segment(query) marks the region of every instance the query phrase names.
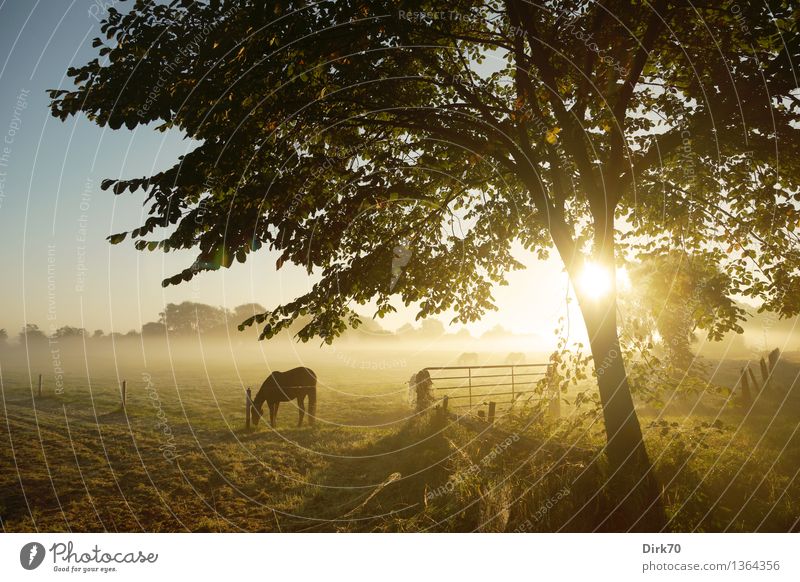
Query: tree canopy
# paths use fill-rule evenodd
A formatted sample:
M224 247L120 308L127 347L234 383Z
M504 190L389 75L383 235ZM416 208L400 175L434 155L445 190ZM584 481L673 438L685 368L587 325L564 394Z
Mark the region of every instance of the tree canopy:
M629 266L631 287L621 293L621 306L628 324L628 332L635 339L651 344L656 334L662 339L664 351L670 363L683 370L687 369L695 359L690 345L699 339L699 331L703 331L705 340L722 340L726 332L744 333L740 323L746 316L746 310L727 295L732 283L728 274L720 270L718 265L706 255L695 257L678 251L663 253Z
M677 248L710 256L732 276L728 292L758 298L786 316L798 312L797 185L797 8L790 2L698 2L561 1L541 6L521 1L394 2L365 0L326 2L175 1L168 5L139 0L126 12L111 8L97 40L98 58L68 71L77 88L52 91L52 113L62 118L81 111L98 124L115 128L154 123L159 130L176 128L201 144L170 169L152 176L105 181L116 194L143 189L151 216L137 229L109 237L115 243L130 235L141 250L198 248L197 261L163 283L187 281L198 272L227 266L264 246L279 252L278 267L289 260L319 274L320 280L308 293L259 317L268 337L305 312L314 315L300 337L340 334L349 304L376 301L378 316L393 310L393 297L418 305L420 318L452 307L462 321L475 319L492 306L491 287L520 265L511 254L512 240L544 256L554 240L562 255L579 261L602 251L617 226L627 247L654 253ZM411 256L395 286L389 288L393 251L401 243Z

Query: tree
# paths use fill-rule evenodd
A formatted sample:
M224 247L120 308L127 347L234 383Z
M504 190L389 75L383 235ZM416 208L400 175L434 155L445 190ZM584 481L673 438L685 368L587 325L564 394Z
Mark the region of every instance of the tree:
M575 286L595 362L604 362L598 380L615 488L635 487L636 495L623 495L612 520L622 528L660 528L664 521L627 378L619 348L614 266L625 255L678 248L707 257L732 276L729 292L761 299L765 308L787 316L798 312L797 177L799 160L795 124L800 110L793 65L800 51L795 7L789 1L695 3L565 0L542 4L513 0L406 2L355 0L315 3L285 0L271 4L239 0L162 4L141 0L125 15L112 8L94 45L102 58L68 71L78 87L51 91L53 114L63 119L81 111L101 126L133 128L153 121L159 129L177 128L201 144L170 169L148 177L105 181L116 194L144 189L150 214L141 227L109 238L117 244L130 234L139 250L199 249L195 263L163 284L186 282L199 272L227 267L265 246L278 254L276 269L289 260L319 276L310 292L247 321L264 325L262 335L268 338L308 313L301 340L317 335L329 341L360 320L348 307L374 301L378 318L394 310L395 301L417 305L420 319L452 308L460 322L474 321L493 306L491 289L521 264L511 255L514 240L543 258L554 248L575 283L589 261L609 274L611 292L598 297ZM397 261L396 247L404 248L402 266Z
M357 341L367 341L372 342L380 340L393 339L395 336L391 331L384 329L380 323L370 318L362 318L358 315L362 322L358 327L358 329L345 331L341 337Z
M148 322L142 325L141 334L143 336L164 336L166 333L166 327L163 323L157 322Z
M82 328L78 328L70 326L62 326L53 332L53 337L60 340L68 340L81 338L85 336L87 332Z
M494 326L490 329L483 333L481 336L482 339L488 339L486 340L505 338L509 337L512 334L500 324Z
M262 305L257 303L249 303L240 305L234 308L231 317L233 321L238 323L245 320L265 312L266 308Z
M47 336L39 328L37 324L26 324L19 333L19 344L24 345L39 343L43 343L47 341Z
M719 269L718 264L705 255L695 256L680 252L671 252L647 256L629 268L632 288L623 294L623 310L631 321L632 332L644 333L642 339L652 341L657 332L669 363L681 370L687 370L694 358L690 345L698 339L697 331L705 331L706 339L720 341L728 330L740 333L744 331L739 323L744 320L746 311L728 295L733 284L729 275Z
M195 302L185 301L179 304L169 303L160 315L160 321L169 333L182 334L204 334L224 331L226 320L230 317L225 309Z
M447 333L445 327L438 319L426 319L421 322L420 329L416 331L420 337L430 340L443 339Z

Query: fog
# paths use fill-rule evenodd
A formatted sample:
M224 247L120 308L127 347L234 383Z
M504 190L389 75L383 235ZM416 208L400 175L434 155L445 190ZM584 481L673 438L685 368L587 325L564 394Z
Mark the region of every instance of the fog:
M0 371L6 383L36 385L40 373L47 386L88 385L93 379L138 378L142 373L171 372L176 383L192 382L238 384L249 386L259 383L272 371L307 365L317 371L322 383L328 378L353 378L359 383L403 382L423 367L434 366L546 362L548 344L537 336L518 336L496 332L493 336L475 338L466 333L433 335L420 331L401 334L375 334L368 331L351 332L328 346L317 341L298 342L287 332L269 340L258 341L256 332L249 330L243 333L197 335L192 337L169 335L147 336L137 335L105 336L97 338L45 338L23 344L10 341L0 352Z
M368 320L364 326L348 331L330 346L319 341L299 342L295 339L297 325L269 340L258 341L258 330L249 328L242 332L231 326L211 333L102 334L94 337L78 334L62 337L48 337L43 334L14 338L0 344L0 379L6 384L36 384L40 373L47 385L87 384L97 377L122 379L153 371L173 373L176 382L205 376L208 381L247 385L255 384L273 371L304 365L318 370L322 382L325 376L342 378L355 377L361 382L402 382L424 367L546 362L556 344L554 335L514 334L497 327L476 338L465 330L449 333L439 321L428 321L417 327L407 325L393 333ZM776 347L788 356L800 350L797 320L781 320L768 314L755 314L744 326L744 334L729 333L722 341L714 342L699 339L691 346L697 356L710 360L755 360ZM573 334L572 345L581 339L578 334Z

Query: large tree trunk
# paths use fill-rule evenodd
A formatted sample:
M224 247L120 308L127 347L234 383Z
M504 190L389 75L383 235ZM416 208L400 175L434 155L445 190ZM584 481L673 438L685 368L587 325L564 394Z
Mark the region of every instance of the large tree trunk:
M606 455L609 463L610 473L605 485L605 498L611 502L605 515L601 516L603 529L618 531L659 531L667 525L658 483L646 450L641 429L634 405L621 352L617 327L617 313L613 213L595 226L595 256L601 266L608 268L612 283L609 293L602 297L590 297L582 290L579 283L586 261L563 223L554 222L550 227L554 242L573 284L586 327L596 372L607 437Z
M554 207L548 214L551 237L573 285L586 326L597 378L607 437L606 455L609 463L610 473L605 483L605 498L612 503L601 517L601 529L616 531L661 531L667 524L659 486L646 450L641 429L634 405L621 352L617 327L617 310L615 264L614 203L602 192L600 196L590 199L594 221L594 239L593 258L603 267L609 270L611 289L604 297L591 297L581 289L580 282L586 259L559 209Z
M611 473L606 484L608 496L611 502L604 529L610 525L614 530L659 531L665 526L666 520L658 486L644 443L642 433L631 394L618 337L616 292L612 290L606 297L598 298L588 297L574 284L587 330L597 378L607 437L607 456ZM573 273L573 283L577 273Z

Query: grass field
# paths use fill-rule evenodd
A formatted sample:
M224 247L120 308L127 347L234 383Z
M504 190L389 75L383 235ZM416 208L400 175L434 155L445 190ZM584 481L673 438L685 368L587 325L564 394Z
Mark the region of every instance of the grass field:
M344 366L332 359L315 365L321 383L316 426L295 428L297 416L290 402L282 405L276 431L262 424L254 431L244 431L244 386L258 387L268 371L256 361L207 364L208 359L149 357L147 363L130 358L110 366L107 355L84 361L72 358L58 395L51 374L46 375L44 397L34 398L37 369L47 369L48 362L19 362L20 358L5 357L2 370L2 420L0 424L0 514L4 531L570 531L615 530L613 519L606 519L616 495L603 487L606 480L599 418L568 432L526 408L501 417L493 429L479 422L459 423L436 414L412 415L406 400L407 377L434 354L412 354L397 367ZM649 452L655 463L673 531L797 531L800 514L800 445L797 392L790 389L797 366L784 362L782 386L746 407L716 398L674 401L663 411L641 409ZM736 376L737 362L720 365L717 381ZM118 385L126 378L128 399L125 410L120 407ZM274 367L289 367L289 359Z

